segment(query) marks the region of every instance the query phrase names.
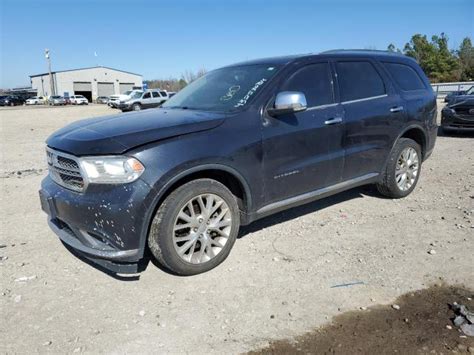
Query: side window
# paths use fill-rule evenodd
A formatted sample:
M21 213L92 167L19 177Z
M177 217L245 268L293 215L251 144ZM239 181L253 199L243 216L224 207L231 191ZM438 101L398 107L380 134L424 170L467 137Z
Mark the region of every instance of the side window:
M144 99L148 99L151 98L151 94L152 93L148 92L144 94L142 98Z
M337 73L341 99L342 102L372 97L386 94L384 83L374 66L369 61L355 61L351 62L337 62Z
M289 78L281 87L281 91L298 91L304 93L306 97L308 107L318 106L333 103L333 94L330 76L329 63L318 63L314 64L308 65L298 70L293 74Z
M159 98L160 96L158 92L152 92L153 99L154 98Z
M425 88L423 82L416 71L408 65L388 62L383 62L384 65L400 88L404 91L424 90Z
M162 97L166 97L167 95L167 93L163 91L160 91L160 93Z

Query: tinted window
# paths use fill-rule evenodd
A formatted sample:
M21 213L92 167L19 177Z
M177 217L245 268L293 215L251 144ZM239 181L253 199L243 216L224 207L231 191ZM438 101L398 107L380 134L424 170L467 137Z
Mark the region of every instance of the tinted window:
M370 62L359 61L357 62L337 62L337 68L338 80L342 102L372 97L385 94L385 87L382 79L374 67Z
M166 92L162 91L160 91L161 96L166 97L167 96Z
M152 96L155 98L160 97L159 93L157 92L152 92Z
M330 77L329 66L327 63L319 63L306 66L300 69L292 75L290 77L282 86L281 91L298 91L304 93L306 97L308 107L312 107L332 103L333 99L332 89Z
M146 99L151 98L151 94L148 92L149 93L145 93L143 96L143 99Z
M387 69L390 73L393 78L402 90L407 91L417 90L421 90L426 89L421 79L414 69L407 65L396 63L390 63L386 62L384 64Z

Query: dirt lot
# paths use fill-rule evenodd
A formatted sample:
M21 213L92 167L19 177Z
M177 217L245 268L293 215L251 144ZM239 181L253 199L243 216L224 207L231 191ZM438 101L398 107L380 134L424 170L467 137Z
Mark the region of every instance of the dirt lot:
M0 221L0 304L1 310L0 335L0 351L4 353L61 352L104 352L233 353L259 349L273 340L291 338L330 322L334 316L379 304L391 304L399 296L441 281L474 289L474 138L467 136L439 137L433 156L424 165L419 185L413 194L402 200L382 199L372 187L364 187L267 218L247 227L241 234L228 260L215 270L199 276L185 278L169 275L150 263L139 277L125 281L112 278L72 256L47 227L45 214L41 212L37 194L41 180L45 174L44 139L56 129L79 118L108 114L114 111L104 106L91 105L86 107L0 109L0 185L0 202L2 217ZM428 332L443 337L444 326L438 332ZM345 288L332 286L358 282ZM417 350L424 352L422 340Z

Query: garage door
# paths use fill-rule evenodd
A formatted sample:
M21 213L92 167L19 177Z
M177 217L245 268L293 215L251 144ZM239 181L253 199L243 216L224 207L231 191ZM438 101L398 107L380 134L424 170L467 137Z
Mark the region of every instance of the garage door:
M73 82L74 91L92 91L92 87L91 82Z
M114 94L114 83L98 82L98 96L109 96Z
M134 84L132 83L121 83L119 84L120 90L120 94L124 93L124 92L129 90L133 90Z

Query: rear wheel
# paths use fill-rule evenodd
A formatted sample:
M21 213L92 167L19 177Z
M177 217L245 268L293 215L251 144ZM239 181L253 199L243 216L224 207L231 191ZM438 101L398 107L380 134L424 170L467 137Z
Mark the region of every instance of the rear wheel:
M236 239L240 225L240 218L238 205L235 197L223 184L211 179L198 179L185 184L173 191L160 206L152 222L148 239L148 243L153 255L162 266L179 275L194 275L210 270L218 265L226 259Z
M411 139L405 138L400 138L392 150L383 175L382 180L377 186L380 193L391 198L401 198L410 194L414 189L420 176L422 161L421 146Z

